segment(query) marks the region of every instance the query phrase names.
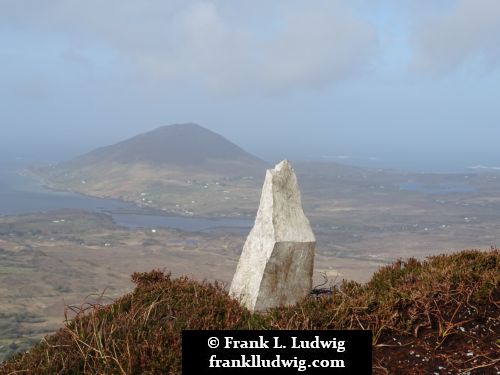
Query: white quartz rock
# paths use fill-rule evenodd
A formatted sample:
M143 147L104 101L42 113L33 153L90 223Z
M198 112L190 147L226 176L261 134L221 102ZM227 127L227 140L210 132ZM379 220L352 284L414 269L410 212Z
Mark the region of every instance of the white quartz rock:
M301 198L296 176L290 163L285 160L276 165L274 169L267 170L259 207L254 226L247 238L230 288L230 295L237 299L251 311L261 311L278 306L293 305L306 296L311 291L314 258L316 241L308 220L303 211L302 207Z

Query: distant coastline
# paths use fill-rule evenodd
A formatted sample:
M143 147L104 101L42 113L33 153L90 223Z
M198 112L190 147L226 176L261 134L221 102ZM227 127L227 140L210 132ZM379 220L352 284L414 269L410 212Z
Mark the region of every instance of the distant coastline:
M473 166L468 167L468 169L483 170L487 170L500 171L500 167L496 166L488 166L480 165L481 164Z
M116 224L129 228L149 228L160 227L177 229L185 231L201 231L226 229L249 229L252 224L253 218L220 218L196 216L183 216L148 207L141 207L132 202L111 198L100 198L68 190L53 188L44 182L42 178L32 173L26 173L26 167L18 169L14 168L4 169L0 175L0 198L5 202L0 208L0 216L10 216L64 209L81 209L92 212L104 213L111 216Z

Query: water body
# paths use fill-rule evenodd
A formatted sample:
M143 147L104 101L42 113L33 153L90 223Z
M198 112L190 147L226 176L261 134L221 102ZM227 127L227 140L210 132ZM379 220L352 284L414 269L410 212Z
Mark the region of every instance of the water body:
M478 191L473 187L466 184L447 184L431 185L427 185L420 183L403 183L398 187L402 190L418 192L427 194L444 195L454 193L472 193Z
M15 215L29 213L43 212L60 209L79 209L110 214L116 224L131 228L171 228L189 231L210 231L224 228L235 229L250 229L253 224L253 220L247 219L237 219L221 218L213 219L162 215L155 212L140 208L131 203L127 203L119 200L95 198L69 192L53 191L44 187L36 180L27 176L22 176L17 172L25 166L21 163L8 164L4 163L0 165L0 215Z
M203 232L225 229L242 229L249 230L253 224L253 220L245 219L221 218L213 219L176 216L150 215L144 214L124 213L112 212L111 215L114 221L119 225L131 228L154 228L158 227L169 228L173 228L191 231L205 231Z

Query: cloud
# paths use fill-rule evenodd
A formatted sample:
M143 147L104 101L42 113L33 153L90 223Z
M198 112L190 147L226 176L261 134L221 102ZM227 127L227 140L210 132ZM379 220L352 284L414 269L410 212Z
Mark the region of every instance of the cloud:
M96 41L113 49L124 62L133 64L138 71L159 82L200 86L215 92L285 92L290 90L328 86L358 73L368 67L378 48L376 29L366 20L357 18L342 0L281 1L271 2L256 0L251 2L203 1L165 1L153 0L146 2L124 0L96 1L55 0L42 2L31 0L5 0L2 6L0 20L13 27L41 32L60 33L73 44L67 47L77 56L79 44L89 45Z
M416 69L436 73L443 73L461 66L469 62L478 60L488 68L495 68L499 66L500 62L500 0L456 0L448 10L418 23L413 36L415 50L411 66Z
M174 24L174 33L182 43L175 46L169 51L175 51L171 66L173 75L200 75L209 87L219 90L239 90L245 88L276 91L325 86L345 78L365 66L374 52L377 43L376 32L369 24L355 19L340 1L327 2L310 2L306 5L282 6L265 25L268 29L265 33L246 27L230 27L221 16L214 4L204 3L195 4L178 18L178 22ZM162 63L169 59L154 59Z

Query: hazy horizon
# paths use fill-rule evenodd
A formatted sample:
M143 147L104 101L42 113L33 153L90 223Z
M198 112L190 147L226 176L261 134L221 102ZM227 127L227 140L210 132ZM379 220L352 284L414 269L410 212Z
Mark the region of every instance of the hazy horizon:
M500 168L500 163L493 153L476 154L472 155L468 154L458 156L452 155L409 155L386 152L382 150L377 154L361 153L353 153L347 148L342 148L347 152L341 153L339 149L323 153L312 150L308 153L303 153L292 150L286 151L286 146L281 150L266 150L258 147L250 148L246 147L223 134L219 133L230 141L235 143L247 151L271 164L287 158L295 162L332 162L340 164L374 168L392 169L411 172L450 173L456 173L469 172L476 167L494 170ZM0 151L0 157L4 165L15 163L23 165L30 165L40 163L56 163L72 159L100 147L107 146L124 140L131 137L121 137L117 134L115 139L111 138L108 142L104 141L73 144L62 143L57 147L32 147L24 149L17 147L3 147Z
M177 123L194 122L220 134L253 154L271 162L281 159L334 161L349 164L423 171L457 171L475 165L500 166L500 110L497 103L500 81L500 3L494 0L404 1L385 0L375 3L362 0L249 2L199 1L106 2L91 1L70 3L53 0L41 3L31 0L6 0L0 6L0 76L0 128L0 156L55 161L63 160L162 126Z
M497 158L493 154L452 156L432 155L409 155L393 153L383 153L383 149L378 154L360 153L349 153L349 148L343 148L347 153L338 152L340 148L331 152L320 153L312 150L307 153L302 153L295 150L286 151L286 146L281 150L261 150L257 145L256 150L243 147L248 152L272 164L284 159L288 159L297 162L332 162L340 164L374 168L392 169L413 172L430 172L457 173L470 171L476 167L494 170L500 168ZM100 147L111 145L129 138L119 137L115 139L110 139L108 143L103 142L72 144L62 143L57 148L49 147L32 147L25 149L21 147L3 147L0 153L2 164L17 163L23 165L29 165L39 163L56 163L72 159ZM243 145L234 142L239 146ZM232 142L235 140L227 139Z

